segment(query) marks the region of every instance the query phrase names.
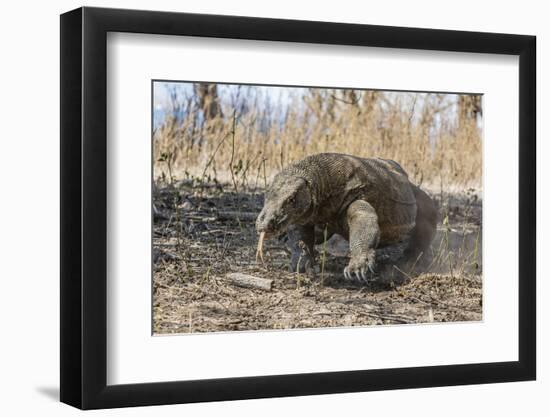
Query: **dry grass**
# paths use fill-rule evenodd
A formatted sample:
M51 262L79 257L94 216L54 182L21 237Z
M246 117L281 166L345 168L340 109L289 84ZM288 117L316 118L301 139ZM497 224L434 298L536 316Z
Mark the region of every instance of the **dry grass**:
M166 177L229 180L240 186L260 183L290 163L312 154L322 152L338 152L368 157L373 156L393 159L399 162L417 184L425 183L444 188L450 185L479 188L481 184L482 160L481 133L475 117L459 117L469 111L459 104L462 96L439 94L393 93L374 91L319 89L305 89L298 95L291 96L286 104L272 102L272 98L256 93L247 101L242 101L242 94L235 91L241 98L232 98L229 104L219 103L220 114L210 119L205 119L195 96L185 97L174 96L171 104L167 109L168 115L154 133L155 175ZM471 100L479 100L479 96L471 96Z

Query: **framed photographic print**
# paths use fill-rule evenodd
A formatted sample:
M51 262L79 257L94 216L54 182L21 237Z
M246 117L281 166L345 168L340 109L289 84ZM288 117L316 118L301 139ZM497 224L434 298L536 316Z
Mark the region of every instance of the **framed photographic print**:
M145 11L82 8L61 15L61 401L85 409L533 380L536 374L535 259L536 234L535 181L535 38L531 36Z

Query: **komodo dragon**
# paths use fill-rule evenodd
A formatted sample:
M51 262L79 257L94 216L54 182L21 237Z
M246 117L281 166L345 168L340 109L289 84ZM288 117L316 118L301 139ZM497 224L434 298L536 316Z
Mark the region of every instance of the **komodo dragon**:
M417 256L428 248L436 232L437 206L427 194L409 181L407 173L395 161L378 158L362 158L338 153L322 153L307 157L286 167L276 175L266 191L264 206L256 221L256 229L259 234L258 253L263 259L262 248L264 239L286 232L291 253L290 271L304 272L314 264L314 246L316 242L316 228L327 231L328 237L321 233L321 238L327 238L336 232L349 241L351 258L348 265L344 270L344 278L364 282L376 278L376 264L392 263Z

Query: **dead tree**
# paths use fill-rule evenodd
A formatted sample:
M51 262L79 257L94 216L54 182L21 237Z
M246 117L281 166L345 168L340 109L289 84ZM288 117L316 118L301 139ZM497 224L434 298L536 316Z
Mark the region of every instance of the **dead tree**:
M457 106L458 104L459 129L469 126L476 123L478 115L482 117L482 110L481 95L460 95L458 101Z
M216 134L222 127L223 123L220 122L224 117L219 98L217 84L209 83L196 83L194 86L194 93L196 101L196 107L198 110L199 114L202 114L202 120L199 121L199 130L197 143L200 149L211 134Z
M217 84L203 83L195 84L195 93L198 99L199 108L202 110L204 116L205 122L218 118L223 118L223 112L220 104L220 100L218 94Z

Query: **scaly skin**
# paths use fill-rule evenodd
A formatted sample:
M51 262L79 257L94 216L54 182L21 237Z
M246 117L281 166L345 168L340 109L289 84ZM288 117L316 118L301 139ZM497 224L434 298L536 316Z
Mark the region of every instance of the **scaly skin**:
M344 278L364 282L373 277L377 264L384 263L393 263L405 256L414 256L427 248L434 236L438 210L429 196L409 182L407 175L397 162L376 158L363 158L340 154L329 153L313 155L290 165L277 174L267 191L265 205L257 220L256 227L259 232L264 232L268 235L275 235L287 232L291 255L290 270L302 272L314 265L313 246L315 242L315 226L321 229L327 228L330 237L334 232L341 235L350 242L351 259L344 271Z

